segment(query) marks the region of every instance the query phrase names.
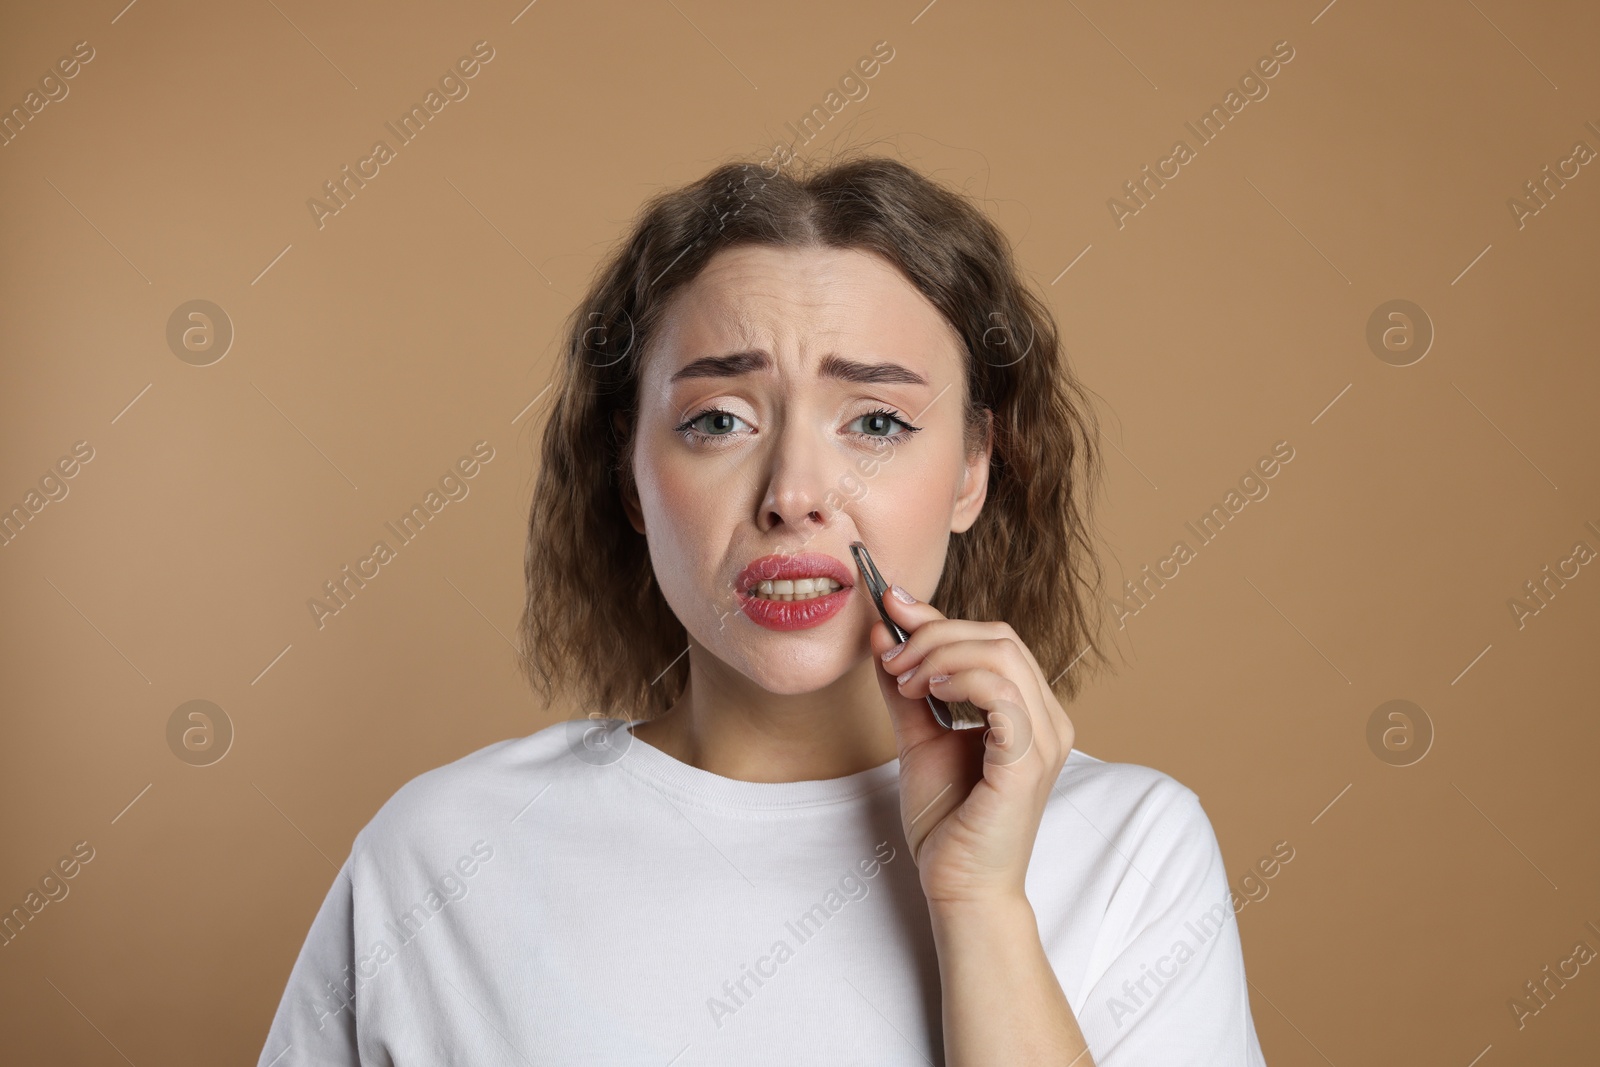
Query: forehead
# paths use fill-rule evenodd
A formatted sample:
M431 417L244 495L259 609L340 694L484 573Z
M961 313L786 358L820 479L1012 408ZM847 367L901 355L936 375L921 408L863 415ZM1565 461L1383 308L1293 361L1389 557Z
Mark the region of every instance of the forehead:
M801 248L741 245L717 253L693 281L677 293L661 324L650 371L663 376L699 356L756 347L771 352L779 366L810 366L830 351L895 357L929 375L947 376L958 364L963 342L938 311L892 264L877 255L853 249Z

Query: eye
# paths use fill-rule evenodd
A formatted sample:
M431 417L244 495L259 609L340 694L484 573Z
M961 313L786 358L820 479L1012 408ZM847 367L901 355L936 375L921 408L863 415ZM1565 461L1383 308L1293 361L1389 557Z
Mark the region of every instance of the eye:
M907 419L892 409L881 408L857 417L849 426L864 425L862 430L846 429L848 434L862 440L902 443L922 428L911 425ZM748 425L745 421L732 413L721 409L708 409L694 415L673 429L690 443L703 442L736 435L736 424Z
M720 409L709 409L693 416L675 428L675 432L694 439L713 438L731 436L734 422L740 423L744 421L731 413Z
M691 420L691 426L695 423L703 423L702 431L714 435L721 435L732 430L732 422L739 421L736 416L724 411L712 411ZM711 420L707 424L706 420Z
M867 429L861 431L850 431L860 437L889 440L902 440L919 431L920 427L913 426L902 416L892 410L884 408L867 413L859 417L855 422L864 423ZM897 433L892 430L896 424L904 428Z

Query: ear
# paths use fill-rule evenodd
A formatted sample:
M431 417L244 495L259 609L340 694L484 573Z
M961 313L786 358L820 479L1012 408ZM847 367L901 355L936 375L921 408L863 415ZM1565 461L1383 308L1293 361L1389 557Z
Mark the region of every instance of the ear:
M623 508L631 524L638 534L645 535L645 530L642 509L639 503L636 487L630 478L627 484L620 490L619 494ZM612 424L619 440L626 442L630 441L629 424L626 414L619 409L612 412Z
M967 458L963 472L961 486L955 501L955 508L951 522L951 532L963 533L975 523L986 500L993 441L993 411L985 409L986 422L984 442L980 450Z

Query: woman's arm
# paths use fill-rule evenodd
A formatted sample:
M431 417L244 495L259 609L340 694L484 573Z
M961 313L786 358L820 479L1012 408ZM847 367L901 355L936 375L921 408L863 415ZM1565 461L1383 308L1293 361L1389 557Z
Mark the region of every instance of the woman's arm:
M1025 896L998 898L991 903L929 902L942 986L943 1035L946 1067L988 1067L992 1065L1049 1065L1063 1067L1094 1067L1087 1045L1046 955L1031 904Z
M948 1067L1035 1065L1094 1067L1085 1039L1044 950L1036 917L1025 891L1026 876L1043 812L1075 739L1074 728L1026 646L1007 623L952 620L895 587L884 605L910 637L897 649L888 627L874 624L870 643L884 664L878 678L895 727L899 747L902 814L907 840L927 899L941 974L945 1056ZM986 713L989 730L947 731L935 723L923 699L930 693L949 701L967 700Z

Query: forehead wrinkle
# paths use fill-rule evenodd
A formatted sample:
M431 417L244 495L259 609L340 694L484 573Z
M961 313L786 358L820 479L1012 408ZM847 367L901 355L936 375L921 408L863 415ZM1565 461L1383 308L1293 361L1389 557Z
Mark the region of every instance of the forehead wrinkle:
M839 292L810 299L785 295L779 298L792 307L812 312L797 319L767 305L742 301L732 304L726 316L737 340L730 351L758 350L769 354L778 377L793 375L819 378L838 377L827 373L839 360L870 363L893 359L893 355L876 335L882 328L878 323L846 315L846 322L826 313L837 308L856 313L867 308L869 303L851 287L830 282Z
M924 337L920 322L912 339L890 330L883 320L901 318L907 310L898 300L892 308L880 307L884 295L847 277L834 265L818 262L791 263L787 269L759 259L718 257L692 285L696 291L687 308L700 324L690 329L701 338L690 346L679 346L683 365L705 356L755 350L767 352L772 360L771 374L779 378L814 377L830 355L867 363L906 361L900 354L947 342L949 329L944 322L938 338ZM852 342L859 338L864 346L858 352Z
M779 269L766 262L752 262L737 259L724 261L707 270L701 277L710 284L705 291L710 307L722 313L722 317L737 324L740 340L753 344L759 340L758 331L766 323L757 321L783 311L772 304L814 312L840 306L856 312L869 305L857 294L858 287L850 284L831 265L804 263L797 268Z

